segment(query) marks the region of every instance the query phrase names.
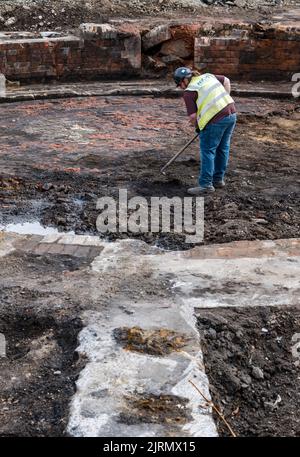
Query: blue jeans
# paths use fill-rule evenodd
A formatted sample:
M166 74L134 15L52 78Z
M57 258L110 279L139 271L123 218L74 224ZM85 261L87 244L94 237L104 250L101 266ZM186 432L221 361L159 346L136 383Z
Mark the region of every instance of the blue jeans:
M229 158L231 136L234 130L236 123L236 114L230 114L216 123L209 123L200 133L200 144L201 166L201 170L199 178L199 185L202 187L207 187L212 186L214 182L220 181L224 178Z

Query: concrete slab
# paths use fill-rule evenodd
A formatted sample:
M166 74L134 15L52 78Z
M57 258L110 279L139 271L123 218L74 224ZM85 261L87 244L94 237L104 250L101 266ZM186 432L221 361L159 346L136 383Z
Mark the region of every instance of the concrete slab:
M189 381L193 382L210 401L209 387L196 326L195 308L255 306L285 306L299 303L300 239L268 241L237 242L221 245L198 247L189 251L180 252L164 251L141 242L127 239L112 243L102 242L102 252L82 270L67 273L60 284L52 282L51 289L67 294L82 303L80 315L84 322L84 327L80 334L78 352L87 359L86 367L81 371L77 384L77 390L72 400L67 433L74 436L150 436L180 436L184 437L217 436L217 431L212 416L212 411ZM64 245L76 249L86 249L94 243L92 238L63 236L50 243L40 241L39 246L48 247L47 255L58 256L63 245L62 240L76 243ZM126 335L143 334L176 335L181 346L170 346L167 339L160 340L159 352L151 339L144 337L133 345L131 337L123 340L118 337L122 333ZM9 258L8 254L17 246L24 237L2 232L1 237L2 259ZM154 404L167 400L172 402L172 408L162 408L160 415L144 406L149 400ZM22 269L14 267L10 258L7 273L15 271L14 285L25 284ZM36 270L26 278L26 287L38 287L38 280ZM53 274L53 267L43 273L42 289ZM7 286L12 279L4 277L4 282ZM17 265L23 265L22 259L17 257ZM99 249L97 241L93 249ZM82 241L81 248L77 243Z
M176 394L188 399L193 420L176 430L177 436L215 436L216 432L211 419L211 411L206 409L189 382L193 379L205 395L209 395L207 381L201 353L198 349L198 342L193 313L195 307L289 305L299 302L299 271L300 267L299 240L283 240L269 242L232 243L228 245L204 247L186 252L148 252L141 255L141 244L128 240L108 245L92 264L93 272L124 279L130 273L141 278L145 272L159 281L162 277L168 277L173 286L164 300L148 302L138 300L134 303L125 299L121 305L127 311L125 316L112 306L105 317L96 313L86 316L87 327L82 333L78 350L90 359L78 382L78 389L72 404L68 433L78 436L141 436L169 436L176 432L174 428L162 424L160 428L150 425L146 430L143 424L132 426L120 422L120 416L126 407L126 397L137 392L144 394L154 392ZM135 354L120 348L112 336L115 329L125 325L129 327L167 328L191 335L193 342L181 352L160 358L142 354ZM91 398L95 390L106 393L105 398L93 403ZM286 257L283 252L292 254Z

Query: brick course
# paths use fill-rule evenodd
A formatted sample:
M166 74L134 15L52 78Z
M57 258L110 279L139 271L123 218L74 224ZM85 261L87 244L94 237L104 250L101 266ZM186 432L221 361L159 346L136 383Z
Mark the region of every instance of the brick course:
M196 67L200 68L213 73L223 73L232 78L242 80L258 80L262 79L271 80L281 79L290 80L292 74L300 71L300 48L299 35L287 36L280 32L278 35L274 31L267 33L259 32L240 39L239 36L219 37L195 37L194 62Z
M128 77L138 75L141 70L141 39L139 31L134 29L128 30L110 28L110 33L104 33L100 26L92 28L92 24L83 24L78 32L78 36L72 36L57 38L28 38L18 39L0 38L0 70L8 79L27 80L34 79L41 80L49 78L64 79L74 78L109 77L116 78L124 76Z
M15 39L4 33L0 33L0 71L9 79L23 81L53 79L67 80L104 78L117 79L142 75L142 43L144 52L158 59L163 55L162 71L167 68L171 72L178 63L174 57L177 51L181 53L179 62L186 65L193 65L197 68L215 73L224 73L230 77L239 80L290 80L292 74L300 72L300 28L281 25L248 24L242 23L233 25L216 23L207 24L200 21L196 23L158 26L151 30L141 38L143 31L130 24L121 24L114 26L110 24L82 24L73 35L61 37L36 38L24 37ZM164 49L173 54L173 60L168 61L166 53Z

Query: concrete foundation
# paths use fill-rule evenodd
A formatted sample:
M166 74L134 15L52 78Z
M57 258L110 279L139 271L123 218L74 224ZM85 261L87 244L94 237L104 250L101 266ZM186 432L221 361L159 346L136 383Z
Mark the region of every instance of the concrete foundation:
M113 243L102 242L96 237L61 235L51 235L44 237L27 237L2 233L0 244L3 267L13 249L15 261L19 263L25 254L34 253L45 258L49 264L58 254L86 258L88 263L75 273L75 279L71 273L64 277L62 288L58 283L54 288L56 293L66 293L76 295L83 305L81 314L85 327L80 334L78 351L88 361L77 382L77 391L72 401L68 432L75 436L146 436L150 437L167 436L216 436L217 433L210 408L189 381L193 382L209 400L209 388L195 324L194 309L199 307L250 306L287 306L295 304L299 298L298 274L300 261L299 250L299 239L268 242L238 242L220 246L198 247L187 252L164 252L135 240L124 240ZM174 331L184 336L186 342L181 349L154 356L144 351L138 352L122 346L114 337L115 330L125 326L135 329ZM151 409L151 416L144 416L146 410L138 407L140 399L143 404L150 398L154 402L162 398L174 399L174 408L156 417L155 410ZM33 277L25 283L30 290L38 287L37 278ZM78 252L78 247L90 249L90 258L84 250ZM21 285L22 280L16 272L15 283ZM70 248L65 254L59 250L62 246ZM10 281L2 275L2 282L7 285ZM77 278L78 286L70 283ZM130 407L130 401L134 401L135 407ZM47 276L42 278L46 285Z

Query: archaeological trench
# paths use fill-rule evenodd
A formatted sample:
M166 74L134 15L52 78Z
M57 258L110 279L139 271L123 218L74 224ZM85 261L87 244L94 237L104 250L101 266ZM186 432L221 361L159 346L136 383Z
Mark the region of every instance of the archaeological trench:
M300 73L300 9L291 10L263 21L239 20L230 18L188 17L179 19L113 20L103 24L83 23L71 32L0 32L0 70L6 79L1 90L0 135L0 436L149 437L260 436L300 436L300 338L299 273L300 259L299 216L299 95L293 74ZM199 165L199 146L195 141L163 175L159 170L191 137L181 92L172 81L172 71L182 64L230 77L238 112L238 124L234 135L226 187L205 198L205 241L187 245L184 234L159 232L151 233L110 232L102 234L97 231L97 200L103 196L118 199L120 189L126 190L129 197L187 197L186 189L196 183Z

